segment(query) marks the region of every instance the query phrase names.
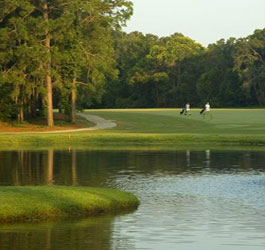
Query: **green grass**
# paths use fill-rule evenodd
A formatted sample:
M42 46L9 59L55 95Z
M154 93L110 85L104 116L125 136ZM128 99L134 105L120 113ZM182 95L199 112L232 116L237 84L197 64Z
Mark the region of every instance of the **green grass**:
M91 110L87 111L89 114L98 115L106 119L114 120L119 125L115 128L107 130L59 134L0 134L0 148L52 147L56 148L97 146L120 147L152 145L152 146L167 145L177 146L184 145L190 146L213 145L237 145L260 146L265 146L265 109L215 109L211 111L211 115L204 117L199 114L199 110L192 110L192 116L181 116L179 113L180 109L126 109L120 110Z
M43 221L69 217L82 217L90 215L96 215L108 213L117 213L125 210L128 211L137 208L139 204L139 200L133 195L127 192L123 192L114 190L98 188L78 187L54 186L24 186L20 187L1 187L0 192L0 222L2 223Z
M117 129L120 133L128 132L135 133L148 133L171 134L234 134L265 135L265 109L218 109L212 110L210 115L203 116L199 114L199 109L192 110L192 116L181 116L179 113L180 109L134 109L130 110L90 110L89 113L99 115L107 119L116 120L119 125Z

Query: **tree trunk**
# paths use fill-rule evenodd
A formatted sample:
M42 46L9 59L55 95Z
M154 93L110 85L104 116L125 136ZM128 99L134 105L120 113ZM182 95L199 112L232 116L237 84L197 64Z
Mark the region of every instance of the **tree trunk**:
M177 104L178 104L177 99L178 95L177 94L179 90L181 81L181 67L179 63L177 66L177 76L175 81L174 79L175 85L174 99L176 103Z
M51 69L51 61L50 46L50 42L49 31L48 27L47 27L45 33L45 46L47 50L49 57L48 61L46 63L46 77L47 97L47 121L49 127L53 127L54 126L53 113L52 93L52 88ZM48 25L49 18L48 13L48 9L47 0L44 0L43 3L43 17L46 23L46 25Z
M58 111L60 114L63 114L63 110L59 102Z
M178 72L177 73L177 88L181 87L180 86L181 80L181 68L180 63L177 68Z
M32 95L31 94L30 105L30 112L31 118L36 118L36 104L37 100L35 92L35 89Z
M72 123L76 123L76 81L74 78L73 85L73 86L71 94L71 98L72 110L72 114L71 119Z
M46 77L47 91L47 97L48 101L47 105L48 103L47 110L48 108L47 118L47 122L49 127L53 127L54 126L53 113L52 95L52 85L51 78L48 74Z
M158 108L160 104L159 92L158 87L158 83L156 82L153 84L155 85L156 99L156 107Z
M24 121L24 103L22 102L19 108L18 119L18 123L23 123Z

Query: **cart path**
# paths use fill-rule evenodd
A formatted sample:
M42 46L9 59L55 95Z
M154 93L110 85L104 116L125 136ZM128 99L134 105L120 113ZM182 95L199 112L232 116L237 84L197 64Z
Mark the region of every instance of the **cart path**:
M107 120L101 117L96 115L92 115L84 113L78 113L76 114L95 124L94 126L86 128L73 129L67 130L63 130L51 131L39 132L42 133L63 133L74 132L89 131L94 130L109 129L117 126L118 125L114 122L110 120Z
M0 133L1 134L47 134L62 133L77 132L88 131L105 129L109 129L117 126L118 125L114 122L110 120L107 120L101 117L96 115L92 115L84 113L78 113L76 114L95 124L94 126L86 128L72 129L64 130L46 131L42 131L36 132L38 131L32 132L16 132Z
M95 115L91 115L84 113L78 113L78 115L83 117L89 121L96 124L94 126L86 129L90 130L94 130L107 129L116 127L117 125L114 121L110 120L107 120L99 116Z

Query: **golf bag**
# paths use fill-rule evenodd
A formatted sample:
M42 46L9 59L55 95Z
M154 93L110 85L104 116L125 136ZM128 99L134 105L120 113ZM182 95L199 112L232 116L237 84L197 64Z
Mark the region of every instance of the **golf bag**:
M183 108L180 112L181 115L183 115L185 111L185 108Z
M200 114L203 114L205 110L205 108L204 106L200 112Z

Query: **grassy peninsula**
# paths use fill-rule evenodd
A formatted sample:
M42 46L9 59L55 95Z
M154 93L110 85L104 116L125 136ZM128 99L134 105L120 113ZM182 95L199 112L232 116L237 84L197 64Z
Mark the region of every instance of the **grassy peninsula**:
M49 220L70 217L82 217L90 215L97 215L105 213L114 213L136 209L139 204L139 200L133 195L127 192L107 189L82 187L58 186L16 186L12 187L1 187L0 194L0 223L21 222L29 222Z

